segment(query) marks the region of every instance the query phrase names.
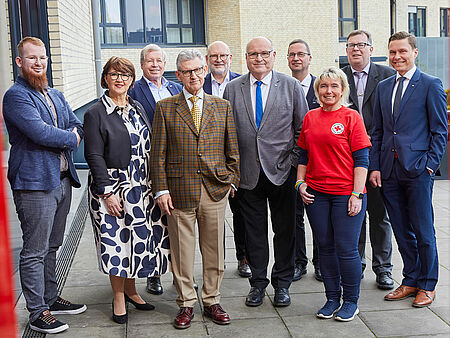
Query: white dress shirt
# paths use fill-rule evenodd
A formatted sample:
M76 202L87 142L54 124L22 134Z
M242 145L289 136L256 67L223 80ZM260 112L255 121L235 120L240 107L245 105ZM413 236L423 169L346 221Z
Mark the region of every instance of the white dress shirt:
M266 104L273 74L272 75L272 71L262 79L261 90L263 107L263 111L264 111ZM256 82L258 81L251 73L250 75L250 90L252 105L255 120L256 122L256 90L257 86Z
M403 78L404 76L405 80L403 80L403 84L402 97L405 92L410 81L416 70L416 66L414 65L408 72L403 75ZM402 77L397 71L396 78L396 83L395 83L392 95L391 102L391 109L393 109L395 97L399 81L398 81L400 77Z
M306 77L305 77L302 82L301 80L300 83L301 84L304 94L306 100L306 98L311 84L312 78L310 73L308 73Z
M162 77L161 81L162 85L159 89L154 83L150 81L144 76L144 78L148 85L151 92L156 103L161 100L168 97L172 96L172 95L168 89L169 81L163 77Z
M217 97L223 98L223 94L226 86L229 81L230 83L230 73L231 72L227 71L227 74L222 84L221 84L215 79L213 74L211 72L211 81L212 91L212 95L219 96Z
M367 81L370 68L370 61L367 65L361 72L365 72L362 74L364 74L361 79L363 82L363 86L365 90L367 82ZM354 79L355 89L357 85L359 78L357 74L354 73L359 73L359 71L355 70L352 66L351 69Z

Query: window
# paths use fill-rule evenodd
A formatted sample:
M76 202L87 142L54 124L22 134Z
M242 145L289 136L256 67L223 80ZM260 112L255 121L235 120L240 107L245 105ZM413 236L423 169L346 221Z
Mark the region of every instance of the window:
M338 12L339 38L341 40L345 40L348 34L353 30L357 29L357 5L356 0L338 0Z
M448 8L441 8L440 11L440 36L442 37L446 37L450 36L450 9Z
M409 32L417 37L425 37L426 35L426 11L425 7L408 6L408 18Z
M99 0L100 14L99 23L101 35L101 41L103 45L145 45L149 43L153 43L161 45L187 45L205 44L204 19L204 11L203 0Z

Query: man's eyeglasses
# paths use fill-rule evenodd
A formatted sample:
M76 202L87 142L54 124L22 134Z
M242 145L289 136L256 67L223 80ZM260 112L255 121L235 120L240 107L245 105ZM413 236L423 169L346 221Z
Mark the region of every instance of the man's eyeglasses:
M208 56L212 61L215 61L219 59L223 61L229 60L228 59L230 55L231 54L213 54Z
M358 49L362 49L366 47L367 46L371 46L371 44L369 43L363 42L361 43L348 43L347 42L346 47L350 49L355 49L353 48L358 47Z
M189 70L178 70L179 73L184 77L189 77L194 73L196 75L200 75L202 74L204 70L203 67L200 67L195 69Z
M299 58L304 58L302 57L308 56L311 54L309 53L300 52L296 53L289 53L287 56L292 59L293 58L296 56Z
M41 57L33 56L26 56L28 57L23 57L27 60L33 63L35 63L39 60L42 63L46 63L48 60L48 56L39 56Z
M247 54L250 59L257 59L259 55L260 56L264 59L266 59L270 56L273 51L274 50L269 50L271 51L264 51L260 53L254 52L248 52Z
M116 81L120 77L122 81L128 81L132 76L132 74L114 73L114 72L112 73L108 73L108 74L113 81Z

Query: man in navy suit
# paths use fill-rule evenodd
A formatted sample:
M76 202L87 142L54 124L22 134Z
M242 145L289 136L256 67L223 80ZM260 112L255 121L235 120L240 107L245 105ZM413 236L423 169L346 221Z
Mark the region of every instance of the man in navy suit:
M131 98L140 102L143 106L148 116L151 124L153 121L156 103L160 100L177 94L181 92L182 86L176 82L170 81L163 77L166 65L166 54L160 47L154 44L150 44L142 49L140 56L140 63L143 74L142 78L135 83L129 94Z
M140 102L144 108L151 124L153 121L156 103L162 99L175 95L181 92L182 86L177 83L170 81L163 77L166 64L166 54L160 47L154 44L150 44L142 49L140 56L140 62L143 75L141 79L135 82L134 87L131 89L129 94L131 98ZM158 295L163 293L163 288L159 276L147 277L147 292Z
M389 67L373 63L369 60L373 50L371 35L368 31L356 30L348 34L346 51L349 65L342 69L347 77L350 90L350 107L360 113L363 118L367 133L371 136L373 116L373 108L375 97L375 90L379 82L395 74L395 70ZM372 250L372 269L376 275L376 282L379 289L391 289L395 286L391 276L392 268L391 260L392 252L392 230L388 215L379 188L374 188L366 181L367 197L367 210L369 217L369 233ZM366 217L364 217L358 247L359 254L361 259L363 273L366 266L365 250L366 244Z
M222 98L224 90L229 81L242 75L230 71L232 56L229 46L225 43L221 41L213 41L208 47L206 59L210 73L206 74L203 90L208 94L218 96ZM238 194L233 197L229 196L229 202L230 208L233 214L233 225L234 239L236 251L236 258L238 261L238 274L242 277L251 277L251 271L246 258L245 249L245 230L243 222L243 218L239 207Z
M415 295L413 307L429 306L434 300L439 268L434 225L432 198L434 175L440 164L447 142L447 129L446 96L440 80L422 72L414 66L418 52L416 38L407 32L399 32L392 35L389 40L389 59L397 74L383 81L378 85L375 99L370 166L370 183L374 186L382 187L382 192L403 262L403 278L401 286L385 296L385 300L399 300Z
M293 77L300 81L310 111L311 110L320 107L314 92L314 85L315 77L309 73L309 68L312 58L310 48L306 41L299 39L295 39L289 43L287 58L289 67ZM300 280L307 271L307 267L308 259L306 253L305 228L304 219L304 205L302 200L297 193L296 206L296 238L295 267L293 281ZM312 261L315 269L315 278L322 282L322 277L320 272L318 248L317 244L313 238L313 257Z

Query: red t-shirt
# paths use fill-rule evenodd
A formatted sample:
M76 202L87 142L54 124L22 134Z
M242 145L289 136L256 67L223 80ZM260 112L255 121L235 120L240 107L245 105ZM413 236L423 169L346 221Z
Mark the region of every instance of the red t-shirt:
M307 170L305 180L310 187L318 191L330 194L341 195L351 195L353 190L354 178L354 164L352 152L371 146L363 121L358 112L346 107L342 107L335 111L324 111L321 107L316 109L309 111L304 118L302 129L297 144L308 152L308 159Z

